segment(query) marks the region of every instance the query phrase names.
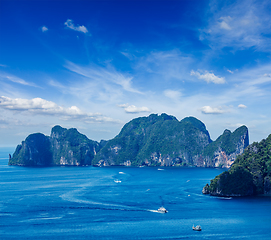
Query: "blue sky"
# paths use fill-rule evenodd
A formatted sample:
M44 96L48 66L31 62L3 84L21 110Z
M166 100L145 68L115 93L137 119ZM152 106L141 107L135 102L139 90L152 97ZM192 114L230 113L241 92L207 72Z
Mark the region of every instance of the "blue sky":
M188 116L194 116L204 122L214 141L226 128L232 131L244 124L249 128L250 142L259 141L271 134L271 58L271 1L206 1L202 0L146 1L102 1L48 1L36 0L26 1L0 0L0 146L16 146L30 133L39 132L49 135L52 127L57 124L67 128L74 127L94 140L111 139L117 135L125 123L136 117L147 116L152 113L173 115L180 120Z

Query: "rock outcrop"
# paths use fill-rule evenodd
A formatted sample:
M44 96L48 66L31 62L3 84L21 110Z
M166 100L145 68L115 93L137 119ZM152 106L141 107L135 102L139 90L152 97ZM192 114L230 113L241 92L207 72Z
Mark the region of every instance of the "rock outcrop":
M206 165L208 166L229 168L233 163L238 155L243 153L245 148L249 145L249 141L248 130L246 126L241 126L232 133L230 130L225 130L223 134L219 136L217 140L209 144L204 150L203 154L206 161Z
M13 155L14 156L9 159L9 165L34 166L48 166L52 165L52 153L51 148L50 141L49 137L41 133L30 134L21 145L18 145Z
M94 158L93 163L100 166L124 165L125 162L130 161L133 166L145 165L150 166L189 166L208 167L230 167L237 156L242 153L249 143L247 127L243 126L239 128L232 133L227 129L214 143L210 138L209 133L203 123L194 117L188 117L178 121L175 117L164 114L159 116L153 113L149 117L138 118L131 121L124 126L119 135L108 142Z
M74 165L78 166L87 165L92 165L92 160L97 152L99 152L100 148L100 144L87 138L86 136L78 132L75 128L67 129L63 128L59 126L56 126L52 128L50 139L52 151L53 163L55 165Z
M78 166L87 165L91 165L95 154L100 150L100 144L87 138L86 136L80 133L74 128L70 129L63 128L59 126L56 126L52 129L50 137L40 133L32 134L27 137L25 141L23 141L21 145L18 145L13 155L9 161L9 165L34 166L69 165Z
M238 156L229 171L224 172L219 175L208 184L203 188L202 193L217 196L225 196L229 197L236 196L247 196L261 194L271 194L271 134L268 138L263 140L259 143L254 143L248 146L245 150L242 155Z
M248 129L244 126L237 129L232 133L227 129L216 141L212 141L204 123L193 117L188 117L178 121L175 117L164 114L159 115L155 114L151 114L150 116L137 118L132 120L123 127L121 131L113 140L97 142L89 139L74 128L70 129L66 129L56 125L52 130L50 136L46 136L40 133L30 135L22 144L18 146L15 152L9 161L9 165L38 166L63 165L81 165L112 166L116 165L131 166L187 166L210 167L229 167L237 156L243 152L248 143Z

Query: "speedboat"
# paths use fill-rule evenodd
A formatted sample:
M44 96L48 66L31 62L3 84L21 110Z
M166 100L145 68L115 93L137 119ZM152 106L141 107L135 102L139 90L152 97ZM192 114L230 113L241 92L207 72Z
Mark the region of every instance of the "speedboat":
M167 213L168 212L164 207L160 207L157 211L161 213Z
M198 225L195 227L194 228L194 224L192 228L192 229L196 231L201 231L202 230L200 225Z

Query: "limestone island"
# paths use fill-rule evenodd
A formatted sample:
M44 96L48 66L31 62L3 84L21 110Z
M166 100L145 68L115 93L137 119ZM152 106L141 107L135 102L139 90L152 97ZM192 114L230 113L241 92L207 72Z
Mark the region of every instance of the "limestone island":
M258 143L256 142L252 144L247 147L242 155L238 156L233 164L229 170L224 172L217 176L211 181L210 185L206 184L202 191L203 194L209 194L213 196L232 197L237 197L257 195L271 195L271 133L267 138Z
M61 166L65 165L76 166L83 166L90 165L102 167L107 166L164 166L173 167L183 166L206 167L216 167L229 168L233 163L238 155L242 154L249 143L248 129L245 125L238 128L233 132L226 129L215 141L211 140L209 133L204 123L194 117L187 117L179 121L175 117L163 113L162 115L152 114L147 117L142 117L136 118L127 123L116 137L108 141L103 140L99 142L88 139L87 136L80 133L74 128L68 129L57 126L53 127L50 136L46 136L41 133L35 133L28 136L22 144L18 145L13 155L9 160L9 165L30 166Z

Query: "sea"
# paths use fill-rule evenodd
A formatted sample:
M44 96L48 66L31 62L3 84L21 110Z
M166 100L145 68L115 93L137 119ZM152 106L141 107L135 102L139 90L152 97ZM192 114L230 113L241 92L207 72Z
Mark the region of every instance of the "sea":
M14 152L14 148L0 148L0 239L31 239L35 240L50 239L121 239L146 239L150 240L159 239L271 239L271 197L262 196L243 198L226 198L209 196L201 193L203 187L214 177L224 171L224 169L201 168L191 167L168 168L160 167L106 167L102 168L94 167L48 167L44 168L12 166L8 166L8 154ZM200 225L203 231L192 231L192 225ZM167 209L168 213L161 213L157 210L162 206Z

